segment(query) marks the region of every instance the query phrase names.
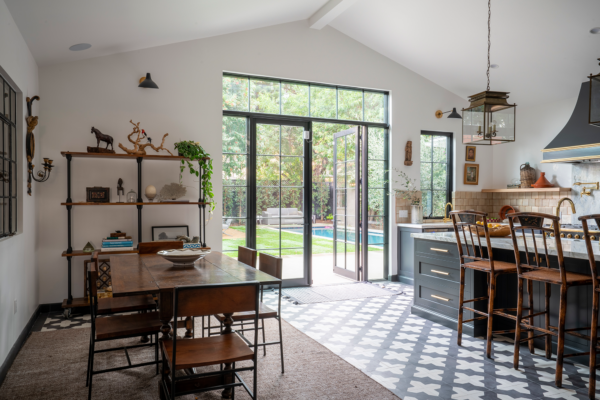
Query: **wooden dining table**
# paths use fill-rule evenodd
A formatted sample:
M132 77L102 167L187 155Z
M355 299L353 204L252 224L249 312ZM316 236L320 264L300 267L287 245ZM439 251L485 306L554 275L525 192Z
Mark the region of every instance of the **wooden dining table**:
M170 323L173 318L173 289L177 286L257 281L262 285L279 284L279 279L258 270L220 252L213 251L190 267L177 267L157 254L146 254L116 255L110 256L111 276L113 292L113 297L117 297L148 294L159 294L159 316L162 323L161 332L161 339L167 339L172 331ZM185 323L186 332L185 337L192 338L192 317L187 317ZM230 331L230 323L225 323L225 330Z

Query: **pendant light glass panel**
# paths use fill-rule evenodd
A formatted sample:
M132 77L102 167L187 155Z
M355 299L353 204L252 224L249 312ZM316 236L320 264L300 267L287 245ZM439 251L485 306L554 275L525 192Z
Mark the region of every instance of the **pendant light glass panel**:
M589 124L594 125L600 127L600 74L594 76L590 76L590 101L589 120Z
M516 106L506 103L505 99L498 99L497 94L489 92L484 92L488 97L482 100L480 94L478 99L472 100L472 106L463 110L463 144L493 145L515 141L515 118ZM495 103L499 102L503 104L486 104L485 101ZM474 101L480 105L473 105Z

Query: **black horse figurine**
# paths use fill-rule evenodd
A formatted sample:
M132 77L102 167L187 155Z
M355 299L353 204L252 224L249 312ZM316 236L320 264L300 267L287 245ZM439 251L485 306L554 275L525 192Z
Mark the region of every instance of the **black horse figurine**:
M95 134L97 141L97 147L99 147L100 142L105 142L107 143L106 148L107 150L109 145L110 145L112 150L114 150L113 145L113 139L111 136L103 134L97 129L93 127L91 129L91 133Z

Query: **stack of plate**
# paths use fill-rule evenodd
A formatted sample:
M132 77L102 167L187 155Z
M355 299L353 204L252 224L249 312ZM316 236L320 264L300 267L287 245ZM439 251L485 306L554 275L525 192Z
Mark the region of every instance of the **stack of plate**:
M196 261L203 258L210 253L210 250L192 249L174 249L172 250L167 250L159 251L157 254L161 256L168 261L172 262L176 266L189 266L193 265Z

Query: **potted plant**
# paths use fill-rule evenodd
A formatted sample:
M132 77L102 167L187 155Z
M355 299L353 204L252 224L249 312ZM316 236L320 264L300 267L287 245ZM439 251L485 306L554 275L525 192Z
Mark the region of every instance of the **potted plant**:
M421 203L421 194L416 185L416 179L410 179L406 173L396 169L400 182L396 181L396 183L400 183L401 189L394 189L395 191L402 199L410 201L411 209L411 223L415 224L419 224L423 222L423 207Z
M190 173L200 178L200 184L204 194L204 201L208 200L211 204L211 212L215 209L215 204L212 200L214 197L212 184L211 180L213 171L212 162L208 153L196 142L188 140L175 143L175 148L178 152L179 155L185 157L185 159L181 160L179 180L180 185L182 182L182 175L187 166ZM194 167L193 161L197 161L199 166L198 170ZM202 176L200 176L200 169L202 172Z

